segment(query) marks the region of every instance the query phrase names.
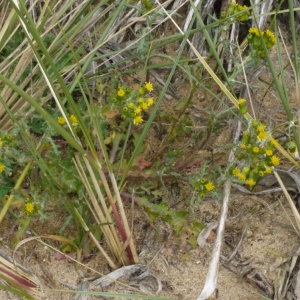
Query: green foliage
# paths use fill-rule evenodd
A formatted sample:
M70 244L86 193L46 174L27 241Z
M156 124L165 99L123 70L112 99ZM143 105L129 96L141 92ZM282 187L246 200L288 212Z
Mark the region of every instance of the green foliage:
M5 186L4 182L8 183L8 179L14 177L16 174L17 167L22 167L28 162L28 158L29 154L26 150L22 149L21 144L16 135L12 133L2 132L0 134L0 173L6 175L7 179L1 176L4 181L0 182L0 184Z
M267 53L265 52L265 48L268 49L272 48L276 43L276 39L274 35L270 30L262 31L256 28L249 28L249 33L247 37L249 44L251 48L251 54L254 60L256 56L262 58L266 57Z
M88 232L76 216L77 210L89 229L100 239L102 235L102 226L109 224L96 225L86 200L87 192L74 164L75 157L85 158L96 171L93 179L100 186L99 191L104 191L102 179L108 174L117 174L117 183L122 187L129 169L134 168L130 175L135 175L138 182L129 182L127 186L141 185L140 178L151 176L155 183L142 186L143 193L160 199L162 195L159 184L165 185L161 174L189 182L200 200L217 192L223 178L208 158L195 176L184 175L175 164L184 157L184 143L199 141L199 148L207 151L213 143L208 143L212 134L217 134L222 127L221 118L222 113L218 115L216 106L196 97L200 85L214 99L219 99L224 105L223 96L206 75L205 61L196 62L182 57L187 38L198 31L202 31L209 45L210 52L206 59L209 63L218 64L215 75L219 81L215 80L224 92L224 87L234 88L239 80L237 76L245 67L246 74L254 64L269 57L269 51L276 43L276 36L268 29L262 32L256 28L250 28L248 36L241 45L233 45L227 38L229 29L234 22L246 22L250 16L250 8L231 2L227 11L221 13L220 19L207 26L202 24L192 32L193 23L185 34L170 36L170 42L163 38L155 38L156 34L151 30L158 16L165 13L161 9L145 16L138 33L132 32L139 41L138 45L132 44L128 52L132 52L131 62L126 58L103 67L101 62L113 56L119 55L118 51L109 53L107 41L109 31L122 10L132 9L132 3L122 1L114 6L109 14L102 16L103 22L78 46L78 37L84 36L78 28L84 28L94 4L82 11L82 15L69 19L76 20L69 31L67 26L60 32L65 23L52 24L53 28L42 36L43 28L34 28L29 15L26 16L34 43L33 49L45 66L44 70L53 92L50 96L50 87L44 87L41 97L34 99L30 96L44 83L41 71L31 77L29 93L26 87L18 91L18 87L29 75L38 62L36 57L25 67L20 78L10 87L30 104L30 108L17 114L21 119L11 132L0 132L0 194L4 206L8 197L3 197L10 192L16 198L12 203L21 226L13 242L17 243L36 214L47 219L47 207L54 204L59 211L64 207L68 214L59 233L67 238L59 238L63 252L86 249L90 250L93 245L88 239ZM265 125L251 118L247 110L247 101L228 91L227 96L247 121L247 126L241 141L237 144L236 159L230 170L234 180L252 190L260 179L271 172L273 167L279 164L280 159L276 154L278 143L265 129ZM175 209L165 202L154 204L143 198L140 203L151 221L161 220L171 225L175 233L185 238L193 247L197 246L196 238L204 225L196 221L189 221L191 208ZM175 106L164 99L175 71L183 74L183 82L190 82L190 88ZM234 71L226 73L217 52L221 46L228 50L241 48L243 52L247 43L250 49L242 67L236 53L232 53ZM162 127L159 154L151 153L154 158L148 159L150 151L145 139L152 125ZM22 30L18 28L0 54L0 60L6 60L21 43L26 39ZM151 68L171 67L162 89L153 89L152 83L148 82ZM189 110L197 100L204 103L206 116L198 127ZM27 176L28 186L11 191L22 170L28 162L32 162ZM182 45L174 58L159 54L160 48L179 40ZM141 0L141 6L134 6L140 16L154 8L154 0ZM21 135L25 133L34 145L40 145L35 152L22 142ZM291 153L295 153L297 141L295 137L286 144ZM125 76L132 73L143 84L135 85ZM93 60L98 67L94 74L85 75ZM19 62L17 58L4 76L8 79ZM73 225L76 229L76 237L70 236L67 229ZM87 182L93 191L97 189L89 176ZM105 55L93 56L100 47L105 51ZM213 42L207 31L210 27L215 34ZM81 172L92 174L85 164ZM168 61L153 65L154 58L156 63L160 59ZM103 10L97 8L90 16ZM105 175L100 178L99 170ZM167 105L159 106L165 100ZM113 195L118 195L118 191L114 190ZM229 106L230 113L235 110ZM192 206L198 205L197 200Z
M275 155L276 151L276 147L279 143L274 138L270 138L269 133L265 131L266 126L255 119L253 122L249 122L248 129L244 131L242 139L237 148L236 152L236 156L238 160L243 162L243 167L241 170L237 167L231 169L231 173L240 180L240 183L244 184L251 190L254 188L258 181L266 175L272 173L272 167L279 165L280 161L279 157Z
M214 169L209 171L210 167L209 163L205 163L203 164L202 164L197 174L193 176L190 178L190 182L194 189L197 193L198 194L197 201L194 202L196 203L200 203L206 196L211 195L214 191L215 193L215 185L213 177L216 176L217 171Z
M145 82L144 86L140 86L136 92L132 87L128 86L122 86L117 89L119 90L112 90L109 95L108 100L108 104L111 110L117 108L119 113L123 119L133 123L135 125L141 124L143 121L143 113L149 109L154 103L153 97L149 97L145 95L153 90L152 84L149 82Z
M5 195L7 195L9 191L13 188L14 184L14 181L8 176L5 175L5 173L1 173L0 176L0 183L1 181L0 188L0 199L3 199Z
M0 53L0 61L3 61L10 56L13 52L24 40L24 34L23 34L21 29L17 29L10 40L2 50Z
M59 178L60 180L60 187L66 194L73 193L79 193L83 187L82 181L80 179L76 174L76 170L74 164L72 160L75 153L73 148L63 143L58 147L55 140L54 142L54 147L50 147L48 151L45 152L45 159L47 159L49 169L55 174L60 174ZM41 180L40 184L41 188L46 188L43 185L44 180ZM50 146L50 145L45 144L45 147Z
M188 241L192 247L197 247L197 241L195 244L195 238L196 240L198 235L205 226L205 225L196 221L189 222L189 213L184 210L180 210L174 211L169 209L168 205L164 202L157 204L150 203L144 196L143 198L139 198L139 204L143 207L149 218L153 222L159 219L171 225L173 229L176 234L181 235L186 232L188 236Z
M167 168L171 168L175 166L176 161L179 157L183 156L183 151L181 150L170 150L165 157L164 160L165 165Z

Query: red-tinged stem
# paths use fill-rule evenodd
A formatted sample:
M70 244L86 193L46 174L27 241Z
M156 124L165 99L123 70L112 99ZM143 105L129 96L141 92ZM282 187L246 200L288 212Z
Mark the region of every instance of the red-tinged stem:
M111 193L109 187L104 173L102 169L100 169L99 172L105 189L110 203L112 208L113 213L118 227L121 238L124 244L127 240L127 236L123 225L117 209ZM129 246L127 246L125 250L127 254L127 256L130 262L133 263L134 261L133 256L131 250Z
M16 284L21 287L28 290L29 289L33 288L37 288L37 285L29 281L23 277L19 275L5 267L0 265L0 271L7 275L11 280L15 281Z

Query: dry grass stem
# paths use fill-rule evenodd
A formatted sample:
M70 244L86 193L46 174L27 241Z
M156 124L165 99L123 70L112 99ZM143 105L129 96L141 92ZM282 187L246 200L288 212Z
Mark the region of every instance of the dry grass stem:
M287 190L280 177L276 171L274 170L273 169L273 174L274 174L279 184L282 189L285 196L288 201L289 204L292 210L298 230L297 231L299 236L300 228L300 216L296 207Z
M225 228L225 224L227 216L231 187L231 181L229 179L225 181L223 189L223 200L219 220L219 224L217 229L217 233L214 245L212 252L212 256L207 274L205 283L201 293L197 300L204 300L212 295L216 288L220 255L223 239ZM234 138L233 139L233 143L236 143L238 141L241 131L241 123L242 122L238 121L238 125L236 129ZM234 159L234 150L231 150L228 161L230 164Z

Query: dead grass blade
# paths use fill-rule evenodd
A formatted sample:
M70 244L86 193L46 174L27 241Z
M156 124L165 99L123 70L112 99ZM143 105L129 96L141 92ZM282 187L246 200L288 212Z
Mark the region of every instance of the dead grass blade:
M102 180L100 184L99 183L92 167L88 161L84 159L85 166L88 171L91 182L89 181L87 176L85 173L84 168L79 158L77 157L74 161L75 165L88 193L89 199L87 202L98 224L110 224L108 225L102 226L102 230L111 251L115 259L121 264L127 265L130 263L129 259L133 259L133 262L138 263L138 257L132 240L132 236L123 207L116 181L112 173L111 172L110 177L113 187L115 198L111 194L110 188L107 182L106 177L101 168L99 170L99 175ZM120 241L113 221L116 220L123 244ZM110 203L108 205L100 186L103 186ZM118 209L115 204L118 204ZM111 215L113 212L114 218ZM120 217L118 212L120 212Z
M300 216L296 207L287 190L280 177L276 171L274 170L273 169L273 174L274 174L279 184L282 189L285 196L288 201L289 204L292 210L294 217L294 218L296 225L296 230L299 236L300 234Z
M10 285L14 288L21 291L31 294L37 297L41 297L43 295L40 289L40 284L36 277L32 275L32 273L24 267L19 264L13 262L12 258L11 258L0 249L0 277L8 286Z
M229 200L231 188L231 180L226 180L224 184L223 191L223 200L220 215L216 238L212 252L212 257L209 266L205 283L201 293L197 299L198 300L204 300L211 296L215 290L218 276L218 269L219 265L220 255L225 228L225 224L227 216ZM233 141L234 144L238 141L241 131L241 123L239 120ZM231 150L228 160L230 164L234 159L234 152L235 151Z

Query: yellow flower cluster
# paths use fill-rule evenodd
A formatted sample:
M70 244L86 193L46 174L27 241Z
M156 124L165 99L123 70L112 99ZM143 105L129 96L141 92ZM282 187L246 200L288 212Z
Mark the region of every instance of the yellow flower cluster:
M72 114L69 118L70 123L75 126L76 124L77 126L78 122L77 118L73 115ZM67 122L66 121L64 117L60 116L57 119L58 124L63 125Z
M276 150L275 146L279 145L277 141L266 132L266 125L254 120L248 130L244 132L240 143L236 151L236 156L239 160L244 162L246 165L241 170L237 167L231 170L231 174L244 183L251 190L253 189L258 181L267 174L272 173L272 168L280 164L280 158L274 154ZM241 101L243 105L246 101Z
M270 30L266 30L265 32L265 36L267 36L267 38L274 46L276 43L276 38L274 34L274 32L273 34Z
M237 14L234 18L239 21L244 22L242 21L246 21L249 19L250 11L249 11L247 6L246 5L242 6L238 4L235 2L231 2L227 11L227 15L229 16Z
M276 44L276 38L274 34L269 30L261 31L257 28L251 28L249 29L248 40L249 44L252 49L254 54L262 58L266 56L264 45L265 45L268 50Z
M153 91L153 86L151 82L144 82L146 83L137 90L139 91L134 91L129 87L120 87L117 91L115 95L116 96L112 95L112 100L113 106L117 106L123 119L131 119L134 125L140 125L143 121L143 112L149 109L154 103L154 97L145 97L145 94Z

